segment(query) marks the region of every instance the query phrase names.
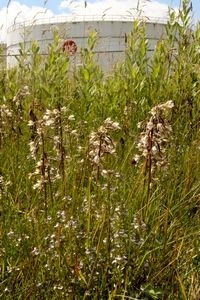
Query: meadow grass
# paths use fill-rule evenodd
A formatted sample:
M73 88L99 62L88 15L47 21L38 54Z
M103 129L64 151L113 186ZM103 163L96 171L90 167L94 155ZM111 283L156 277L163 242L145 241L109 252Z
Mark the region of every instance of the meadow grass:
M144 24L139 20L134 22L132 32L129 36L125 59L106 75L95 62L93 51L96 36L92 35L88 42L88 50L83 53L82 64L72 75L69 61L59 48L59 35L55 34L54 43L50 46L45 60L40 56L38 44L34 41L30 49L31 57L28 61L22 44L18 67L0 72L0 233L1 240L0 255L0 299L181 299L200 299L200 220L199 216L200 202L200 141L199 137L200 87L200 27L192 25L190 6L184 1L178 16L171 10L166 30L167 38L159 41L151 59L147 57L147 43Z

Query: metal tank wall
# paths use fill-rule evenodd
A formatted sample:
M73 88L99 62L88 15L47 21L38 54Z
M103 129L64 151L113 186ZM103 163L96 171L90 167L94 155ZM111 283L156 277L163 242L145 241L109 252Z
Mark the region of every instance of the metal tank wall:
M7 47L5 43L0 43L0 70L4 69L6 66L6 51Z
M117 62L123 59L126 46L126 37L130 32L133 25L133 21L117 21L99 20L94 21L90 21L55 22L53 23L40 24L36 23L30 24L25 23L21 24L17 24L9 28L7 35L7 65L9 68L17 64L16 56L19 55L19 46L21 42L26 50L30 48L32 41L36 40L40 46L40 51L43 55L47 55L47 46L53 42L53 33L56 29L64 40L71 39L77 44L77 52L71 58L75 66L80 63L80 51L87 47L87 40L92 31L96 31L99 38L94 50L95 54L95 60L99 63L103 70L108 70ZM165 36L165 24L159 23L146 22L146 30L148 41L149 54L153 51L158 40L160 38Z

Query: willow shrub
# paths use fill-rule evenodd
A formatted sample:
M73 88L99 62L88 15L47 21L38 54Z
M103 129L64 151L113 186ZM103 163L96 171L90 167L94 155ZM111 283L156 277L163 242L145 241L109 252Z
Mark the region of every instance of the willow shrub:
M72 60L60 51L60 36L55 32L53 45L49 45L47 57L42 56L35 41L27 51L22 44L18 67L0 72L0 195L1 199L0 234L1 238L0 257L0 298L5 299L193 299L200 298L199 281L200 256L199 247L199 197L200 193L199 176L199 96L199 49L200 27L192 24L190 3L184 1L178 15L171 9L166 27L166 38L159 41L151 57L147 56L148 43L145 33L145 24L139 20L133 22L133 29L127 40L127 47L124 60L106 75L95 62L94 48L98 38L94 32L89 39L87 50L82 51L81 65L74 69Z

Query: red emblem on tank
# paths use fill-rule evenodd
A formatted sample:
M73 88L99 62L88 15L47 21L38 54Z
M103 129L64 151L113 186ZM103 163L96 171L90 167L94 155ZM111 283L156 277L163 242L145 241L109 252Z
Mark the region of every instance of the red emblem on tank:
M63 52L66 52L72 55L76 53L77 49L77 45L76 44L73 40L69 39L65 41L64 41L62 49L63 49Z

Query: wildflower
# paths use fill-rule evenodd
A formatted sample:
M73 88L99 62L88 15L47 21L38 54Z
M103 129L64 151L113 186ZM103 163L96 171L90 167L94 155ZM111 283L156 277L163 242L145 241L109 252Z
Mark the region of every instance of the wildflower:
M29 88L28 86L24 86L24 88L23 86L20 92L22 96L30 95Z
M31 252L31 254L35 255L33 256L38 256L39 255L39 251L38 248L34 247L34 248Z
M75 129L71 131L71 135L77 136L77 129L76 131Z
M55 290L62 290L63 288L63 286L59 284L60 285L56 285L52 288Z
M62 107L61 108L61 112L66 113L67 112L67 108L64 106Z
M35 122L31 120L28 121L28 126L31 126L29 127L34 126Z
M99 128L96 132L91 132L90 136L89 137L89 146L88 157L93 166L93 174L95 174L96 172L97 178L100 173L103 177L106 177L108 173L106 169L105 168L100 171L99 168L101 167L103 159L106 154L114 155L116 151L116 143L113 141L108 133L108 131L114 131L120 129L119 123L118 122L114 122L109 118L107 118Z
M174 106L174 104L172 100L170 100L166 102L158 105L152 108L150 112L152 116L158 116L163 112L164 112L169 109L172 109Z
M38 145L36 141L30 141L29 144L30 154L30 158L34 159L35 160L36 159L36 155L38 150Z
M141 123L137 126L142 129L139 140L137 146L138 149L141 154L136 156L133 160L135 164L139 161L139 158L145 158L145 164L144 173L149 175L149 187L151 187L152 175L156 168L166 167L168 165L166 155L166 145L169 140L172 130L171 126L167 120L167 116L168 112L172 109L174 105L171 100L164 103L162 103L152 108L150 112L150 119L145 123Z
M125 258L127 257L122 257L118 255L119 256L116 256L114 260L113 259L112 264L117 264Z
M3 121L4 118L11 118L12 116L12 112L13 114L12 110L6 105L4 104L0 106L0 115Z
M17 107L20 107L21 103L25 96L26 96L30 95L29 88L28 86L25 86L21 88L14 97L13 100L13 101Z
M14 237L15 235L14 231L12 230L8 232L7 235L9 237Z
M44 185L44 181L42 179L38 179L36 183L33 185L33 189L35 190L40 189L38 190L42 190Z
M75 119L74 115L70 115L68 118L69 121L74 121Z
M103 123L105 128L108 130L113 130L113 131L121 129L118 122L115 122L110 119L112 118L107 118Z
M0 200L1 198L5 192L6 192L8 187L11 186L11 182L10 181L6 181L2 175L0 175Z

